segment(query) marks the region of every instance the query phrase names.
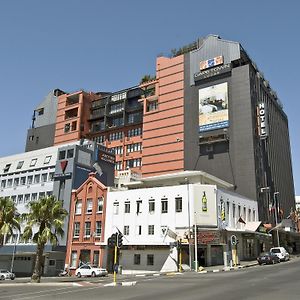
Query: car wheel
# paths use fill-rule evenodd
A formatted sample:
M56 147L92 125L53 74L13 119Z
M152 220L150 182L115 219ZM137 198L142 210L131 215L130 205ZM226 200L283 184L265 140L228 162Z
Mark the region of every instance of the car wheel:
M13 280L16 278L14 277L9 278L12 280Z
M81 277L81 273L79 271L77 274L78 279L79 278Z
M91 277L96 277L96 273L94 272L92 272L91 275Z
M5 280L5 276L2 275L1 278L1 280Z

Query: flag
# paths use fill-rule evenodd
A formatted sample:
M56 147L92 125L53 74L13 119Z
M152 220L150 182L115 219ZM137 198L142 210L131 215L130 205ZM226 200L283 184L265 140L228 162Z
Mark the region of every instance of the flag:
M246 223L242 218L241 215L238 220L239 223L247 224Z

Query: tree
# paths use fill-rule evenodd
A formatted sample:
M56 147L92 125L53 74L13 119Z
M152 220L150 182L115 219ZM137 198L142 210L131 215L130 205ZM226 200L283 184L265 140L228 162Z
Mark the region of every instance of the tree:
M59 236L63 237L64 233L63 226L64 220L68 213L62 206L62 202L58 200L53 196L41 198L37 201L31 202L28 204L29 212L22 215L22 219L27 222L23 233L23 237L25 241L31 239L37 244L36 257L33 273L31 279L31 281L39 283L41 278L42 272L42 263L44 248L48 241L54 246L58 244L58 240ZM33 228L37 228L37 232L34 232Z
M17 211L17 209L14 202L9 198L1 198L0 196L0 245L1 247L4 243L4 236L7 235L9 236L13 234L13 230L16 229L20 230L19 215Z

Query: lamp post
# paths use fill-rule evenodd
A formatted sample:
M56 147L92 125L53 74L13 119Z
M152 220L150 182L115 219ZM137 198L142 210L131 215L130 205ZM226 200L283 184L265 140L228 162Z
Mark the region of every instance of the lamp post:
M192 264L191 249L192 251L191 246L191 232L190 215L190 205L189 188L189 183L188 178L185 178L185 180L187 185L187 189L188 205L188 225L189 231L188 235L189 251L189 263L190 271L192 268Z
M280 192L274 192L273 197L273 199L275 207L275 227L277 226L278 220L278 206L276 195L280 194L278 193ZM279 232L277 227L276 229L277 243L278 248L280 245Z

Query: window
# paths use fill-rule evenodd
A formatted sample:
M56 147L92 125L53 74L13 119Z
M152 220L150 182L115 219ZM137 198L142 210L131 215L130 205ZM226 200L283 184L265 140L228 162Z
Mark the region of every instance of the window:
M115 163L115 170L121 170L122 168L122 161L119 161Z
M52 196L53 195L52 191L47 191L46 193L47 197Z
M39 108L41 109L37 109L36 111L39 116L44 114L44 108Z
M15 203L17 202L17 198L16 195L12 195L14 196L11 196L11 200Z
M93 200L91 199L87 199L86 206L86 213L92 213Z
M182 212L182 197L176 197L175 200L176 212Z
M142 212L142 200L138 200L137 202L136 200L136 206L137 204L136 208L136 212L137 214Z
M152 254L148 254L147 257L147 265L154 265L154 255Z
M251 221L251 209L248 209L248 219L246 220ZM254 220L253 219L253 221L254 221Z
M129 168L140 167L142 163L141 162L141 158L136 158L138 159L134 159L126 160L126 166L127 170Z
M85 237L90 237L91 231L91 222L85 222Z
M13 183L12 179L8 179L7 182L7 187L12 187L12 181Z
M74 131L77 129L77 121L73 121L71 125L71 130Z
M82 212L82 200L77 200L76 204L75 205L75 213L76 215L80 215Z
M3 170L4 173L7 173L9 170L11 166L11 164L6 164L6 165Z
M50 172L49 175L49 181L53 181L54 177L54 172Z
M33 201L36 201L37 199L37 193L33 193L31 197L32 202Z
M19 161L17 167L17 169L21 169L24 163L24 161Z
M41 182L47 182L47 178L48 174L47 173L43 173L41 176Z
M35 184L40 182L40 174L38 174L34 176L34 182Z
M70 130L70 123L66 123L68 124L65 124L64 131L66 133L68 133Z
M154 225L149 225L148 228L148 235L154 235Z
M73 237L78 238L80 233L80 222L75 222L74 225Z
M141 259L141 255L139 254L134 254L134 265L140 265Z
M99 197L98 199L97 206L97 212L101 212L102 214L103 210L103 205L104 201L103 197Z
M77 258L77 251L72 251L71 254L71 262L70 267L76 268Z
M128 237L129 233L129 226L127 225L125 226L124 227L124 232L123 230L125 236L126 234Z
M140 143L137 143L133 144L127 145L127 153L133 152L140 151L142 147L141 145L143 144Z
M128 135L127 133L128 137L138 136L141 136L142 134L142 129L140 126L139 128L135 128L135 129L128 130Z
M37 158L35 158L31 160L30 167L31 167L35 166L37 162Z
M136 228L136 235L141 235L142 233L142 226L141 225L137 225Z
M100 221L96 221L96 229L95 236L97 237L101 237L102 231L102 222Z
M5 188L6 186L6 180L2 180L1 183L1 188Z
M32 184L33 180L33 176L31 175L27 177L27 183L28 185Z
M30 198L30 194L25 194L24 198L24 202L25 204L29 202Z
M229 201L227 201L226 204L226 214L229 218L230 205Z
M253 221L256 221L256 214L254 209L253 212Z
M93 264L94 266L98 266L99 264L99 251L94 251L93 258Z
M154 101L148 101L147 106L147 112L153 111L158 109L158 101L156 100Z
M168 200L166 199L162 199L161 202L161 213L168 213Z
M74 149L71 149L67 150L67 158L73 158L74 154Z
M39 195L39 199L46 197L45 196L45 192L40 192Z
M14 186L18 186L19 184L19 178L15 178L14 181Z
M237 217L236 216L236 210L235 212L236 208L235 204L233 204L233 218Z
M130 202L125 202L125 213L130 213Z
M60 151L59 154L59 160L61 160L65 159L66 155L66 151L64 150L62 151Z
M18 204L22 204L23 202L23 195L18 195Z
M46 156L44 162L44 164L49 164L52 157L51 154L50 156Z
M20 185L25 185L26 183L26 177L21 177L20 180Z
M155 211L155 200L154 199L150 199L149 202L149 213L153 214Z
M119 202L115 202L113 205L113 210L115 215L118 215L119 213Z

